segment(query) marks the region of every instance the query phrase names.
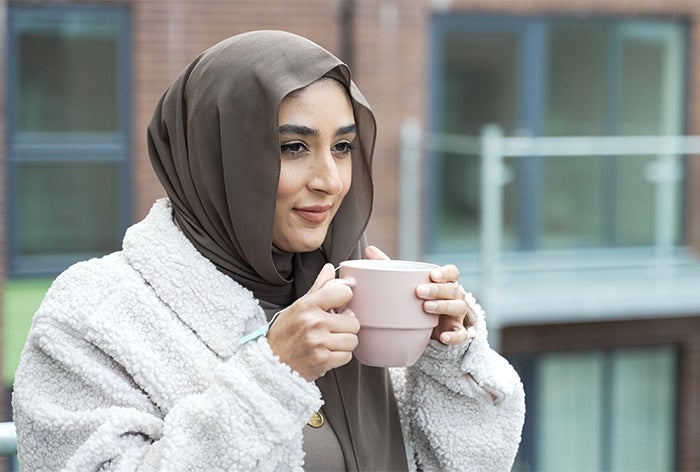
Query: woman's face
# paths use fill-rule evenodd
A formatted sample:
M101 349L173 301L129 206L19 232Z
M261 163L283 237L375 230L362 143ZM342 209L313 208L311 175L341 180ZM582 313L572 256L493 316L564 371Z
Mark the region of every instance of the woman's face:
M323 79L289 95L281 102L279 112L279 133L281 166L277 194L273 233L273 243L277 248L289 252L307 252L319 248L325 239L328 228L350 187L352 176L351 150L357 134L352 106L345 88L333 79Z

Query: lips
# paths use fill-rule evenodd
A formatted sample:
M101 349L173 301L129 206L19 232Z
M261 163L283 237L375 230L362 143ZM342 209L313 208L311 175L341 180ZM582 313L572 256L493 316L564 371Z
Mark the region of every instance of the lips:
M313 206L303 207L294 208L294 211L297 215L306 220L313 223L320 223L324 222L327 218L330 211L331 205L317 205Z

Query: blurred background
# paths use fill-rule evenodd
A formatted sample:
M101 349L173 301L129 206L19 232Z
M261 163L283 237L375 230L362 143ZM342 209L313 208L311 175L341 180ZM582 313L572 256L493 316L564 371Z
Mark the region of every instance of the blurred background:
M167 86L198 53L228 36L254 29L282 29L301 34L328 48L351 66L354 78L376 113L379 129L374 168L376 195L368 239L394 257L458 264L464 284L486 308L491 344L518 369L526 389L528 414L514 471L700 471L700 152L700 2L691 0L189 0L86 1L2 1L0 81L4 108L0 121L0 337L4 399L0 405L1 418L11 422L10 392L17 363L33 315L53 278L73 262L119 250L124 229L144 216L162 190L148 164L145 131L155 104Z

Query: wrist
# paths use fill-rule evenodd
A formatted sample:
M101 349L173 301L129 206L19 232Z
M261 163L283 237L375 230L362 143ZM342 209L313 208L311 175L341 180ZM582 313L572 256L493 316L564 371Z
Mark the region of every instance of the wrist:
M271 326L282 313L286 308L276 312L272 317L269 322L265 324L241 338L238 343L239 346L243 345L264 336L267 336Z

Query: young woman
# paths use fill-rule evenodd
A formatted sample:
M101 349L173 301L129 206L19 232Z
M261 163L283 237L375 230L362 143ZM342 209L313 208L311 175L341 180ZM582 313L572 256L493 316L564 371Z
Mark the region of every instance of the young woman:
M371 160L375 137L375 119L344 64L320 46L288 32L260 31L235 36L215 45L192 62L161 98L148 131L150 158L168 197L155 203L147 218L128 229L121 252L75 265L57 278L37 313L17 373L13 400L20 463L25 470L204 470L509 470L517 452L524 415L524 394L516 372L488 346L482 310L458 283L459 271L451 264L432 272L432 282L416 289L426 311L440 318L430 345L415 365L401 370L362 366L352 357L360 324L341 310L352 297L352 288L335 280L334 267L349 258L387 258L379 249L363 244L372 203Z

